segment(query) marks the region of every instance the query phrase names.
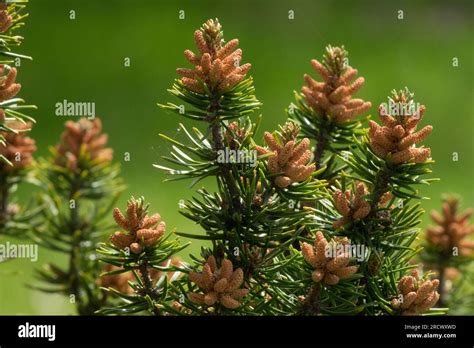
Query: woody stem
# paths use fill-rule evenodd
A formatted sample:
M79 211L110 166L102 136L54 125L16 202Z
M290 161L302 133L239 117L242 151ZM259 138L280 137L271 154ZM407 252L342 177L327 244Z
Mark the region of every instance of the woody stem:
M316 315L320 313L320 296L321 284L319 283L314 283L310 288L306 297L304 301L302 310L300 314L303 314Z
M154 288L152 280L148 270L148 261L145 260L139 267L139 271L145 288L145 293L148 295L154 300L156 299L156 292ZM160 315L159 310L155 307L154 306L153 311L155 315Z
M217 97L212 100L210 105L208 118L211 123L211 130L213 142L213 147L216 152L220 151L224 149L224 143L223 136L221 128L219 112L220 108L220 104ZM220 175L224 180L229 191L232 199L231 203L235 211L241 211L241 206L239 196L235 183L230 173L232 168L228 163L219 163L220 171Z
M444 255L440 255L438 263L438 269L439 277L438 275L439 283L438 289L439 294L439 298L438 305L440 306L444 306L445 298L446 295L445 290L445 273L446 268L445 265L445 261L446 259Z
M314 153L314 161L317 168L320 168L324 153L327 148L329 139L328 138L329 134L331 130L331 126L330 122L327 118L325 112L321 117L321 124L316 135L316 142L317 142Z
M323 129L321 129L317 137L317 144L314 153L314 161L316 165L317 168L319 168L322 160L326 145L327 141L327 139L325 133Z
M370 205L371 211L370 215L372 216L374 215L374 211L377 207L382 197L387 191L391 173L387 170L383 170L379 172L378 172L375 179L374 186L372 194L372 199Z

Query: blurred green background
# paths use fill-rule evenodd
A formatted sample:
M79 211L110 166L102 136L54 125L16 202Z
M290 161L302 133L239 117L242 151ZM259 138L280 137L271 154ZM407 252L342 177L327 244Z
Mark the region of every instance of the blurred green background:
M423 124L432 124L435 130L424 144L432 148L435 174L441 181L423 189L423 193L433 199L423 203L427 210L439 207L441 194L447 191L462 194L464 206L474 206L472 176L474 172L473 143L473 3L469 1L306 1L268 1L256 0L228 1L30 0L27 26L20 31L26 39L20 51L34 57L34 62L24 61L19 69L19 81L23 86L20 96L40 107L35 113L38 122L32 134L39 144L38 156L46 155L48 147L58 141L65 118L55 116L55 103L64 101L96 102L96 114L101 117L118 161L122 162L123 176L129 188L120 199L122 207L130 195L144 195L151 203L152 210L160 212L169 228L193 233L200 230L179 214L178 201L192 197L193 191L186 182L163 183L164 176L152 167L168 149L168 145L159 139L158 132L180 138L176 123L189 121L163 113L155 104L173 99L165 92L176 76L175 68L187 65L182 52L187 48L194 49L193 33L207 18L219 17L227 40L238 37L244 52L243 62L251 62L258 98L262 101L263 129L271 130L286 119L284 110L293 99L293 90L301 89L303 73L309 72L314 76L309 63L312 58L321 58L326 44L343 45L350 51L349 61L367 81L359 96L374 103L372 114L393 88L409 87L427 108ZM66 314L75 312L62 296L51 296L28 290L25 285L34 283L32 269L49 260L57 260L58 255L40 249L39 263L17 260L2 265L0 271L0 314ZM131 153L131 162L123 162L124 152ZM453 151L459 153L459 162L452 162ZM130 58L131 67L123 67L126 56ZM184 10L185 20L179 20L179 10ZM460 65L453 68L452 61L456 56ZM71 9L75 11L75 20L69 18ZM399 10L403 11L404 19L398 20ZM290 10L294 11L294 20L288 18ZM186 252L198 250L197 245Z

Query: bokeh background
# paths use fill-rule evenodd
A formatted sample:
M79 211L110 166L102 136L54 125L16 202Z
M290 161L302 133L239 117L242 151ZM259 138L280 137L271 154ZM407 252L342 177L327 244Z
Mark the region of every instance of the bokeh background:
M64 101L95 102L97 115L101 117L128 187L121 200L122 207L130 195L146 197L151 203L151 210L160 212L170 229L197 233L198 228L178 213L178 201L192 197L193 191L186 182L163 183L164 175L152 167L168 150L168 146L157 137L160 132L179 138L177 122L191 123L164 113L155 104L173 99L166 92L176 76L174 68L187 65L182 53L187 48L194 49L193 33L206 19L218 17L223 25L227 40L239 37L244 54L243 62L251 62L257 97L262 101L263 129L271 130L286 119L284 110L293 99L293 90L300 90L304 72L311 72L310 59L321 57L326 44L343 45L350 51L349 61L367 81L359 96L374 103L372 114L393 88L409 87L427 108L423 124L432 124L435 130L424 144L431 147L434 160L434 175L442 180L421 191L432 199L423 203L427 211L439 207L442 193L453 192L462 195L464 206L474 206L473 174L474 170L473 145L473 1L282 1L244 0L240 1L88 0L30 0L27 26L20 31L26 39L20 51L34 57L33 62L25 61L19 69L19 81L23 86L20 96L39 107L35 114L38 122L32 134L38 143L38 157L47 155L49 147L58 141L65 119L55 115L55 103ZM18 260L4 264L0 269L0 314L66 314L75 312L63 297L42 294L28 289L26 285L33 284L32 269L49 260L58 260L59 255L41 250L39 262ZM123 162L124 152L131 153L131 162ZM124 67L125 57L130 57L131 67ZM23 189L23 197L31 196L31 189ZM454 56L459 60L459 67L452 66ZM452 159L454 151L460 156L456 163ZM69 18L71 9L75 11L75 20ZM181 9L185 15L185 20L178 19ZM185 253L198 250L196 244ZM294 19L289 19L289 11L294 11ZM398 19L399 10L403 11L403 19ZM425 216L424 227L429 222Z

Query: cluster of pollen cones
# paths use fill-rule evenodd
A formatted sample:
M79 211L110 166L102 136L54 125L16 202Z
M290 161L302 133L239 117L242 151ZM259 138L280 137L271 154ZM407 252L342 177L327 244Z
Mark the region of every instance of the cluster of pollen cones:
M240 267L234 270L232 262L223 258L220 269L217 265L215 257L211 255L204 264L202 272L189 272L189 279L196 284L204 293L188 293L189 299L196 304L212 306L218 303L224 307L230 309L234 309L240 306L242 298L248 294L248 289L241 288L244 280L243 270Z
M122 249L129 248L130 251L135 254L140 254L145 247L149 247L155 245L165 233L166 224L162 221L160 222L161 218L159 214L154 214L148 217L146 208L143 204L143 200L138 200L132 199L128 202L126 218L118 208L115 208L113 212L113 217L118 225L127 232L118 231L113 234L110 239L112 244L116 247Z
M8 127L15 130L17 132L0 132L0 133L5 139L5 145L0 145L0 155L3 155L12 165L5 164L1 164L3 170L10 172L16 171L24 168L30 165L33 160L33 153L37 150L35 140L26 135L31 128L32 124L30 123L23 124L23 123L15 121L11 122L7 122Z
M3 33L7 31L11 26L13 21L13 17L8 13L8 4L7 4L3 2L1 3L0 4L0 33Z
M68 121L65 124L65 130L62 134L60 143L56 147L57 155L55 161L56 164L74 171L80 170L80 162L85 155L89 161L97 164L111 162L113 155L113 150L106 147L108 136L102 133L102 122L97 118L92 121L82 117L78 122Z
M311 65L318 74L322 81L318 82L305 73L304 79L307 85L301 88L307 103L318 115L329 116L336 123L341 124L351 120L357 116L367 112L371 107L371 103L361 99L353 98L353 95L358 92L363 85L365 81L363 77L356 78L358 71L346 64L346 58L347 52L343 48L328 46L327 51L322 63L315 59L311 60Z
M264 139L271 151L259 146L255 147L260 155L272 154L268 158L268 169L271 174L277 174L274 181L277 186L284 189L294 182L302 182L309 178L316 168L315 164L309 164L311 159L310 142L308 138L304 138L299 142L296 140L290 140L283 144L280 144L278 137L273 135L269 132L265 132Z
M401 295L401 298L396 298L391 301L392 307L395 309L400 310L402 315L418 315L427 311L435 305L439 299L439 293L436 291L439 285L439 280L437 279L423 281L419 279L418 273L415 269L410 276L405 276L400 279L398 286L398 290Z
M363 219L368 216L371 211L371 206L367 198L369 192L366 186L361 182L356 182L354 193L347 189L344 193L340 190L335 190L333 197L336 210L343 216L333 223L334 228L339 228L352 221ZM386 192L381 197L378 204L382 206L386 204L392 197L391 192Z
M449 197L443 202L441 214L434 210L431 213L431 218L436 224L436 226L431 226L427 228L426 234L426 238L429 244L439 248L444 253L453 253L456 249L460 255L465 256L471 255L474 250L474 242L470 240L466 240L474 231L474 226L468 222L473 213L473 209L468 209L463 212L458 212L459 201L454 197Z
M381 126L372 120L368 122L370 127L369 134L370 145L374 153L379 157L384 159L390 155L391 162L395 164L402 164L410 162L419 163L425 162L431 155L431 148L419 148L415 146L426 138L432 131L433 127L429 125L416 132L417 126L423 117L425 110L425 106L421 105L416 109L408 106L415 105L408 91L400 91L400 93L394 95L394 98L389 98L390 108L382 104L379 108L379 116L384 126Z
M313 267L312 278L314 282L321 282L326 285L334 285L338 284L340 280L348 278L354 274L358 268L357 266L349 266L350 256L347 250L337 246L343 246L349 244L349 241L345 238L338 241L334 241L328 242L322 233L318 231L313 245L303 242L301 250L305 261Z
M239 44L238 39L234 39L225 44L223 42L221 26L217 20L208 20L203 27L195 32L194 37L199 53L195 54L190 50L186 50L184 53L187 60L194 65L194 69L180 68L177 69L177 73L182 76L181 81L186 88L196 93L205 94L204 84L208 90L214 93L222 93L228 91L244 79L251 66L249 63L240 65L242 54L242 50L237 48Z

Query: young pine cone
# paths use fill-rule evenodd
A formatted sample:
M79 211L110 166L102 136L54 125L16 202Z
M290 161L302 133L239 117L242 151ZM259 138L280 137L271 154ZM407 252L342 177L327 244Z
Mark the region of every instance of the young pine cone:
M251 64L240 65L242 54L242 50L237 48L239 43L238 39L233 39L224 45L223 34L220 23L216 20L210 19L198 30L194 34L194 38L200 54L195 54L189 50L184 51L186 59L195 66L194 69L179 68L175 71L182 76L181 82L187 89L200 94L205 94L204 83L212 93L221 94L231 89L244 79L247 73L251 69Z
M2 171L11 172L23 169L31 164L33 159L33 154L37 149L36 145L34 140L26 135L31 128L32 124L28 123L24 124L20 122L8 122L6 125L11 128L16 130L18 133L10 132L0 132L0 133L5 139L6 144L4 145L0 144L0 155L3 155L12 165L0 162L0 170Z
M473 209L468 209L463 212L458 212L459 201L454 197L450 197L445 199L442 206L442 214L441 214L434 210L431 213L431 218L436 224L436 226L431 226L426 229L426 239L428 243L438 248L444 253L453 253L455 247L458 251L460 255L467 256L472 254L474 250L474 241L465 240L465 238L472 234L474 231L474 225L469 224L469 219L473 213Z
M389 111L383 103L379 108L379 116L384 125L383 127L371 120L369 122L369 139L371 148L376 155L381 158L385 158L390 155L392 164L401 164L411 162L420 163L424 162L430 157L431 153L430 148L418 148L414 145L424 140L432 131L433 127L429 125L416 132L417 125L422 118L425 111L425 106L421 105L416 112L416 105L413 99L413 94L406 89L397 93L394 91L392 96L389 100Z
M315 164L307 165L311 158L311 152L309 149L310 143L309 139L305 138L300 142L296 140L289 140L284 144L280 144L277 137L268 132L265 132L264 137L266 143L271 151L269 151L259 146L255 147L260 155L272 153L268 160L267 166L270 173L273 174L279 174L274 181L277 186L284 189L294 182L302 182L309 178L316 168Z
M16 68L9 67L5 69L7 66L3 64L0 64L0 102L3 102L12 98L16 96L21 89L21 85L15 82L16 80L17 72ZM5 115L3 109L0 115L0 120L4 119ZM6 69L7 71L6 75L4 75Z
M189 279L198 286L204 293L189 293L189 299L193 302L198 304L210 306L219 303L226 308L230 309L234 309L240 306L242 298L248 294L248 289L241 288L244 279L243 270L240 268L233 270L233 265L231 261L227 259L223 259L220 268L217 268L215 256L210 255L201 272L189 272Z
M346 237L340 241L332 240L329 244L321 232L318 231L313 246L307 243L303 242L301 250L305 261L311 265L315 269L312 273L312 279L316 282L321 282L326 285L334 285L338 284L340 280L348 278L356 272L358 268L357 266L348 266L350 259L350 255L343 247L349 243Z
M338 228L353 220L359 220L365 218L370 213L371 209L369 202L364 198L368 193L366 186L361 182L357 182L355 192L353 193L347 189L344 193L340 190L336 190L333 195L336 210L343 216L333 223L334 228Z
M164 221L160 222L161 218L159 214L153 214L150 218L147 214L147 210L148 206L144 206L144 202L143 199L136 200L133 198L128 201L127 212L126 211L127 218L123 215L119 208L115 208L113 212L113 216L117 224L128 232L126 233L119 231L115 232L110 238L112 244L116 247L122 249L129 248L132 253L137 254L141 253L144 247L149 247L155 245L160 239L164 235L166 226Z
M57 154L55 159L55 163L60 166L67 168L73 171L80 171L80 161L85 154L88 160L96 164L107 163L111 161L113 156L113 150L105 147L108 140L108 136L101 133L102 129L102 122L97 118L92 121L82 117L78 122L68 121L64 124L66 129L62 134L60 143L56 147Z
M363 77L359 77L352 83L356 76L358 71L350 66L346 66L347 54L343 47L334 47L328 46L322 63L315 59L311 60L311 64L324 82L317 82L308 75L303 75L307 86L302 87L302 92L308 105L319 115L330 116L336 123L340 124L351 120L357 116L362 114L371 108L371 103L360 99L353 99L352 97L363 85L365 81Z
M439 294L436 290L438 287L439 283L438 279L423 281L419 279L418 271L414 270L410 276L405 276L400 279L398 286L398 291L402 296L402 300L398 298L392 299L391 303L393 308L401 311L401 315L418 315L427 311L435 305L439 299Z
M5 3L0 3L0 33L4 33L5 32L10 28L12 24L13 18L8 12L8 5Z

